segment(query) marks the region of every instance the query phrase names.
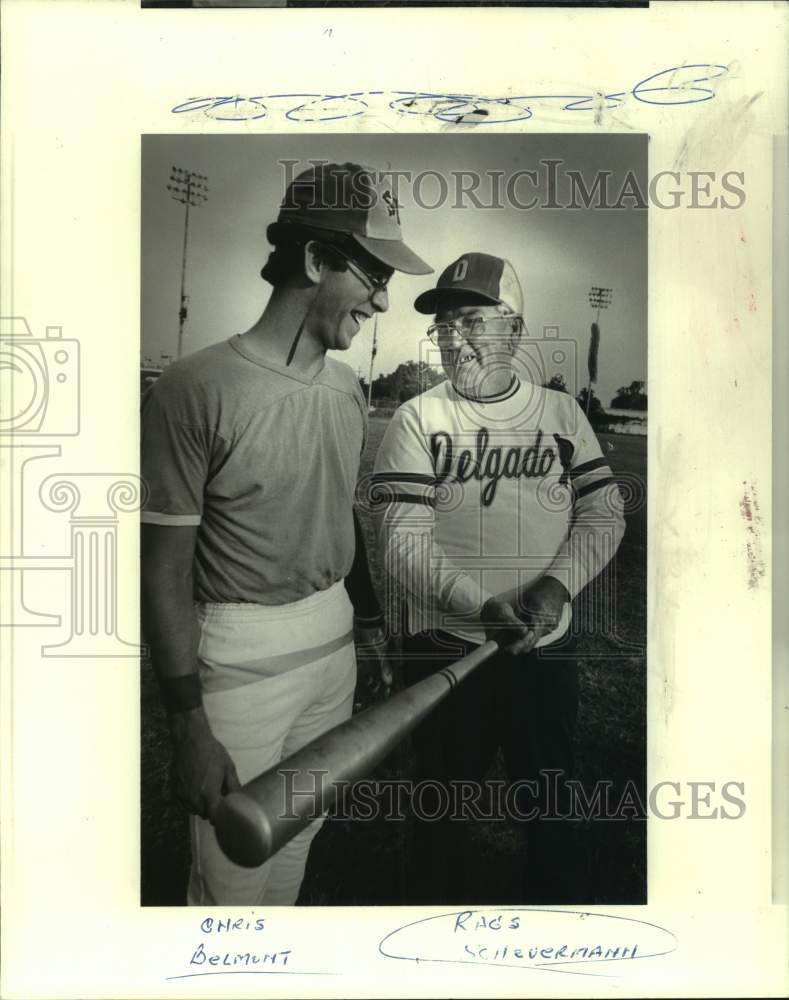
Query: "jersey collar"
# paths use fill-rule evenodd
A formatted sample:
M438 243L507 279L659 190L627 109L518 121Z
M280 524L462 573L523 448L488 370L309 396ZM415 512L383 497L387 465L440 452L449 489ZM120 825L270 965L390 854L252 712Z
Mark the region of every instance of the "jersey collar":
M479 397L464 393L459 390L453 385L452 388L455 393L462 398L477 403L488 404L500 402L510 398L517 393L521 384L517 376L513 374L510 384L505 390L498 394L484 397Z

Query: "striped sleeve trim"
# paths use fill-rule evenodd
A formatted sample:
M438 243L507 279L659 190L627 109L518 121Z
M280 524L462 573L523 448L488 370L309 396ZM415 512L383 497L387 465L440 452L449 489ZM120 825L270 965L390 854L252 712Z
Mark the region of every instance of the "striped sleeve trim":
M435 498L432 496L413 494L401 493L396 493L392 492L386 497L387 503L408 503L419 504L435 508Z
M574 480L599 469L604 469L610 474L611 471L605 458L602 456L577 466L569 470L569 479Z
M391 473L377 473L371 477L372 484L383 483L411 483L429 485L435 485L437 481L436 477L426 474L393 472Z
M596 491L605 486L617 483L612 475L608 475L579 488L574 491L576 501Z
M190 515L175 515L165 514L147 511L142 511L140 515L141 523L170 526L196 526L200 524L202 519L200 514Z
M570 473L571 487L576 501L613 480L612 471L606 459L601 456L597 458L582 464L572 469Z
M434 506L434 488L437 482L434 476L426 474L401 472L377 473L369 479L367 489L367 498L374 507L379 509L395 502L404 502Z

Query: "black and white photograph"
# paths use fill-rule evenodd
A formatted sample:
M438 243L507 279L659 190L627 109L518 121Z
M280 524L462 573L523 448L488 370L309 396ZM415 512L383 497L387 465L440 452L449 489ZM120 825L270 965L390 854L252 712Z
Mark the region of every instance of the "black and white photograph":
M9 1000L188 997L767 997L787 995L787 543L787 44L789 6L767 2L572 3L300 0L230 7L124 0L2 0L0 202L0 995Z
M141 516L141 612L147 657L141 671L141 903L160 906L310 906L450 904L641 904L647 902L646 801L647 138L644 134L142 136L141 469L147 493Z

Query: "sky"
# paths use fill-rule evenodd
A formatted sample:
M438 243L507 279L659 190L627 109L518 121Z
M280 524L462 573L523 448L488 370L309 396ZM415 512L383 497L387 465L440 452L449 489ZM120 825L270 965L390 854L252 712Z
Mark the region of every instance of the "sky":
M259 276L270 250L265 229L276 216L287 178L283 160L298 160L297 172L314 159L357 162L384 170L434 171L446 178L449 195L440 206L440 181L426 173L418 187L401 182L398 191L404 240L436 270L432 276L395 275L390 284L390 309L378 318L378 349L373 376L392 371L404 360L435 360L424 339L428 319L415 312L412 302L420 292L434 285L440 271L464 252L481 251L510 259L522 284L527 335L550 367L554 352L540 347L546 327L555 328L579 366L579 386L584 384L592 314L587 298L591 285L613 288L612 305L602 314L597 394L607 406L619 386L647 378L647 212L623 198L624 209L547 209L547 159L560 160L556 200L563 205L571 199L567 171L578 171L591 190L596 172L609 171L609 200L614 202L630 170L644 193L647 189L647 141L645 135L533 134L396 134L143 136L142 152L141 357L158 362L162 354L176 355L185 207L171 198L167 186L173 165L208 176L208 202L190 211L186 290L190 301L183 346L185 355L251 327L263 310L271 289ZM346 352L332 352L367 379L374 323L367 322ZM474 171L482 178L476 197L489 205L498 183L504 208L477 207L458 193L457 171ZM506 197L507 182L522 206L537 196L538 207L522 208ZM537 185L527 178L512 181L515 172L537 169Z

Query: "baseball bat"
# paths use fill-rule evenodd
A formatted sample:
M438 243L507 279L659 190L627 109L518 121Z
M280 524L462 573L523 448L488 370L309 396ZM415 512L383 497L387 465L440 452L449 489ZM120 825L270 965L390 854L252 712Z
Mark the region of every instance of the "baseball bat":
M281 849L290 839L332 807L350 783L366 775L460 683L476 668L499 650L496 641L487 641L466 656L393 696L387 701L371 707L328 731L283 761L223 798L211 818L220 847L230 860L243 867L257 867Z

